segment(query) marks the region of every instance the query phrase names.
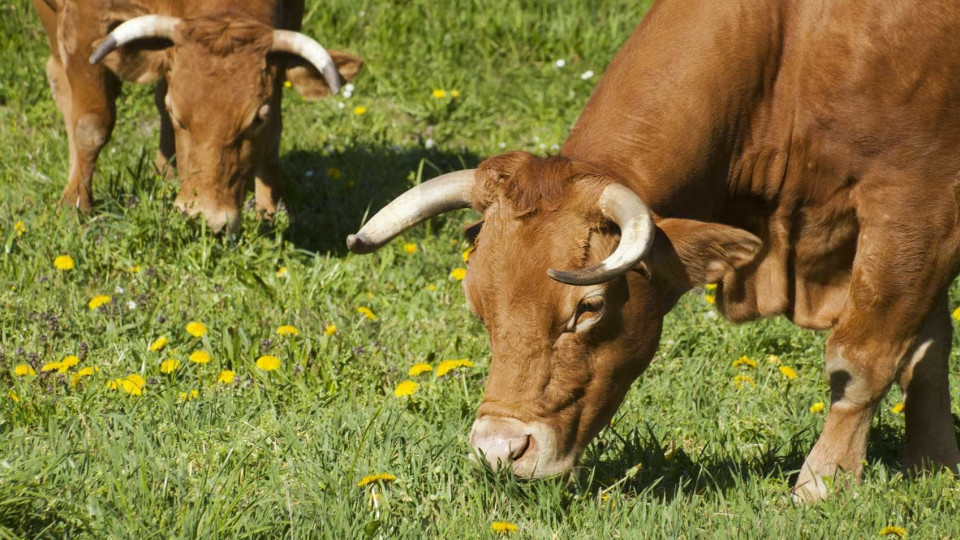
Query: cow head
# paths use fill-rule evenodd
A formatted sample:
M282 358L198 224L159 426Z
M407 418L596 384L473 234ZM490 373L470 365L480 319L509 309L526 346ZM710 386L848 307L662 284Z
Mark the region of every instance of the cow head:
M371 252L406 229L439 212L470 206L483 213L483 222L473 229L475 246L463 286L470 310L482 320L489 334L492 357L485 394L470 435L471 446L495 468L508 462L519 476L538 477L562 473L573 467L584 448L612 417L633 381L648 365L657 349L664 316L682 292L698 283L723 281L728 272L753 260L760 241L748 233L725 226L680 220L655 220L637 194L589 165L560 158L539 158L523 153L511 153L484 161L477 170L454 173L419 185L392 202L347 242L353 252Z
M105 59L105 64L122 79L143 83L163 81L167 88L164 104L175 137L176 161L181 183L176 205L190 215L202 214L214 230L237 225L246 190L277 145L281 127L281 90L284 79L289 79L306 98L317 98L338 92L342 79L350 80L358 73L362 63L360 59L347 53L326 50L310 37L294 32L275 29L250 19L231 17L182 19L166 16L148 15L131 19L114 28L95 50L90 60L95 63Z

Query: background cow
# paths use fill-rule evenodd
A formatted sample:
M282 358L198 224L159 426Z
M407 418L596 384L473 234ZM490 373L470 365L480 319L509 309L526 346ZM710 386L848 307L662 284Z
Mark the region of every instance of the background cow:
M70 173L60 202L87 212L92 206L92 181L97 156L109 138L115 122L115 102L121 82L157 83L155 100L162 119L157 166L164 172L175 153L181 188L175 204L190 215L203 214L214 230L237 225L244 195L252 179L256 181L257 210L270 216L275 210L282 194L278 155L280 138L282 85L287 78L304 97L314 99L337 92L343 79L354 79L361 67L361 59L347 53L325 50L316 41L298 32L304 12L303 0L254 0L250 2L137 0L33 0L49 39L51 55L46 68L54 97L64 117L69 139Z
M808 2L659 0L614 60L556 158L514 152L488 159L475 170L453 173L417 186L388 205L347 243L354 252L370 252L429 216L467 206L484 214L463 288L470 308L488 328L492 359L486 392L471 433L471 443L494 465L509 462L519 475L542 476L567 471L616 410L633 380L645 369L656 351L664 316L690 288L716 282L718 309L734 322L781 314L804 328L832 329L825 356L832 400L824 431L802 467L794 493L809 501L826 494L825 478L843 470L860 477L871 419L891 384L898 382L906 394L905 467L942 464L954 470L960 460L950 409L947 362L952 341L946 290L960 269L960 63L960 6L948 0L922 2L907 9L883 1Z

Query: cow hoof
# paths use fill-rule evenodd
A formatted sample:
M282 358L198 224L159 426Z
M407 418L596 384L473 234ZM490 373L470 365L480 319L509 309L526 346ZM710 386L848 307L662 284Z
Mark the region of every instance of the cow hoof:
M58 203L61 208L73 208L82 213L87 213L91 211L93 204L92 197L88 195L80 194L74 191L72 192L65 192Z
M791 497L794 503L799 504L810 504L818 502L827 498L829 493L829 488L824 478L819 476L801 475L791 493Z

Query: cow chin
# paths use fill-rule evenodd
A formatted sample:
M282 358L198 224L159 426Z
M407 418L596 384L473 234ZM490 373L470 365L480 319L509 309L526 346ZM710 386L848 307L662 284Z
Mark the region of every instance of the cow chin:
M475 421L471 430L470 441L473 452L470 457L476 462L483 462L495 471L507 466L511 467L513 473L518 477L531 479L555 476L569 472L576 463L578 457L576 452L565 452L561 450L555 430L542 422L525 423L512 418L484 416Z
M203 216L211 230L215 233L226 233L235 234L239 231L240 221L240 214L239 209L232 205L228 205L206 204L201 201L195 201L188 203L183 201L178 198L174 204L183 213L192 218L199 216Z

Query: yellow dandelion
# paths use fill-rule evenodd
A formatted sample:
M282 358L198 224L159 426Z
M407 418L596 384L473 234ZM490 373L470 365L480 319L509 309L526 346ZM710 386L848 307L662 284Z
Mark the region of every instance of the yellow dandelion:
M181 392L179 398L180 396L180 401L191 401L197 399L199 395L198 389L192 389L189 393L185 392Z
M287 276L288 274L288 268L286 267L282 267L275 272L275 277L278 278L283 278Z
M438 365L436 369L436 377L442 377L454 369L463 368L469 368L474 366L473 362L467 359L458 359L454 360L445 360Z
M818 413L822 412L824 410L825 406L824 402L820 401L812 404L809 409L810 412L815 414Z
M879 532L879 536L895 536L899 538L904 538L907 533L906 529L901 527L895 526L884 526Z
M769 364L773 365L778 366L781 364L781 360L778 356L774 355L769 355L767 360Z
M436 286L432 284L429 285L425 288L430 291L436 291Z
M787 366L779 366L779 370L782 375L788 379L792 380L798 378L798 373L794 368Z
M69 355L62 359L59 364L58 371L60 373L66 373L72 367L79 363L79 358L74 355Z
M745 366L752 369L757 369L758 366L756 361L746 356L741 356L736 360L732 363L732 367L736 367Z
M299 336L299 330L295 327L291 325L283 325L277 328L277 334L281 336Z
M287 88L291 88L292 86L292 85L291 81L287 80L285 81L284 82L284 87Z
M410 368L408 372L408 376L417 376L428 372L432 372L433 369L431 365L427 363L417 363Z
M450 96L453 98L458 98L461 96L461 92L459 90L455 89L454 89L450 91Z
M704 289L709 293L714 293L717 289L718 287L716 283L705 284Z
M406 254L412 254L416 253L418 248L417 244L413 243L406 243L403 245L403 249Z
M54 259L54 265L56 269L63 271L69 271L75 269L75 261L71 256L67 255L60 255Z
M331 336L336 333L338 329L336 325L331 324L326 326L324 332L326 336Z
M462 258L464 262L464 263L468 263L470 258L470 257L475 250L475 246L472 246L462 252Z
M17 221L14 226L14 229L16 233L16 236L19 237L26 233L26 229L25 225L23 221Z
M749 376L743 375L737 375L734 379L734 383L740 388L741 388L745 385L755 386L755 382L753 378Z
M952 312L952 316L955 320L960 321L960 307L958 307Z
M896 404L890 409L893 414L899 414L903 412L905 405L903 401L901 401Z
M353 108L353 113L358 116L361 116L367 113L367 106L357 106Z
M8 394L9 398L13 401L18 403L20 400L17 394L12 390L8 392Z
M434 89L432 93L432 96L436 99L441 99L445 97L446 97L446 92L442 89Z
M413 381L406 380L399 383L395 389L394 393L396 397L404 397L409 396L416 392L419 388L419 384Z
M129 268L128 267L127 272L135 274L140 273L141 269L141 265L135 265Z
M95 310L102 306L111 302L111 297L104 295L96 295L89 301L88 306L90 310Z
M210 362L211 358L207 352L202 350L198 350L190 354L188 358L191 361L198 364L206 364Z
M217 380L218 383L227 384L233 383L236 377L236 372L231 370L222 370L219 374Z
M355 309L369 320L376 320L376 315L372 311L372 310L366 307L359 307Z
M88 366L80 369L72 376L71 381L71 386L76 386L79 382L81 378L91 376L94 374L95 370L93 367Z
M152 352L157 352L162 350L166 345L168 341L165 336L161 336L151 343L148 349Z
M59 370L61 366L61 362L51 362L44 364L41 368L42 373L54 371Z
M506 534L513 533L518 531L518 526L512 523L503 521L494 521L491 525L492 531L498 534Z
M330 167L326 169L327 176L334 180L338 180L341 179L343 174L342 171L335 167Z
M19 377L30 376L35 376L36 372L33 367L28 364L22 363L15 366L14 370L14 374Z
M177 370L181 366L181 362L175 359L171 358L161 362L160 367L160 372L164 374L168 374L172 373Z
M364 477L358 482L357 486L362 487L375 482L379 482L384 483L396 481L397 477L395 475L387 473L379 473L377 474L369 475Z
M716 301L716 299L715 295L709 294L708 294L704 296L705 300L708 304L715 305Z
M270 355L262 356L256 360L256 365L258 369L269 372L277 370L281 365L281 361L276 356Z
M452 270L449 277L457 281L461 281L466 278L467 272L466 268L459 267Z
M201 322L194 321L186 324L186 332L192 336L198 338L202 337L207 334L209 330L207 326Z
M120 390L130 395L139 396L143 394L143 391L146 385L146 381L140 375L132 374L126 377L115 379L107 384L108 388Z

